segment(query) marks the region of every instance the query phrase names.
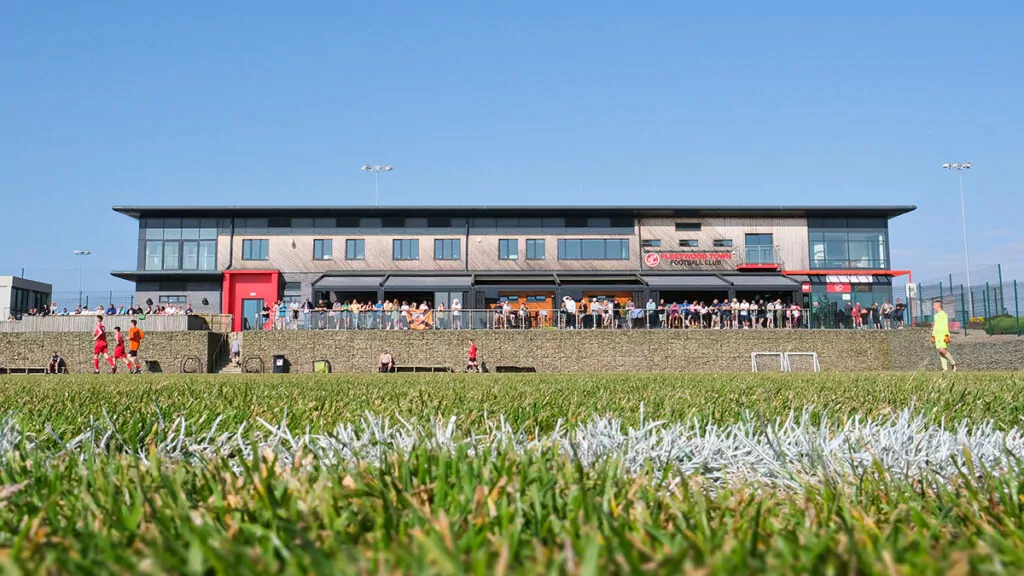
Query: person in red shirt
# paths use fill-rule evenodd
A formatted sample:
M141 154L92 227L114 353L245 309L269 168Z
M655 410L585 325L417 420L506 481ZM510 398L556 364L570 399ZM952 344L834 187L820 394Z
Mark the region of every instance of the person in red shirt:
M114 361L108 353L108 345L106 332L103 323L103 315L97 315L97 320L93 335L94 341L94 374L99 374L99 359L101 354L103 355L110 366L112 373L116 373L116 365Z
M862 309L861 305L858 301L854 306L851 313L854 328L862 328L862 314L861 316Z
M133 366L131 361L126 353L125 346L125 340L120 328L121 327L115 327L115 346L113 354L113 358L115 362L114 370L116 371L116 360L123 360L130 373L133 373Z
M466 370L467 372L472 371L481 372L481 369L477 359L477 348L475 344L472 340L469 340L469 357Z

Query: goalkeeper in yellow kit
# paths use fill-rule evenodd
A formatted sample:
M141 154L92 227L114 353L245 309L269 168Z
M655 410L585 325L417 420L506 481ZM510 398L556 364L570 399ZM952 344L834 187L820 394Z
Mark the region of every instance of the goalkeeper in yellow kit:
M941 301L935 300L933 304L934 315L933 318L933 330L931 338L931 342L935 345L938 351L943 372L951 368L955 373L957 370L957 364L949 352L948 347L950 340L950 336L948 324L948 315L943 311Z

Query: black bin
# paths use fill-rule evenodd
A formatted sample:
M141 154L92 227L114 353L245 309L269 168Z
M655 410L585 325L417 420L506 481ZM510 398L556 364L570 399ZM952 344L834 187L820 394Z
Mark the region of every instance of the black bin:
M273 373L288 373L288 364L286 359L284 355L273 355Z

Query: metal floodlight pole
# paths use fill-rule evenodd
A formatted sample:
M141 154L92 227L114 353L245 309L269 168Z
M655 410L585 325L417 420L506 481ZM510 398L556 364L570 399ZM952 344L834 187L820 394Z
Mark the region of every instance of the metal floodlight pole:
M79 299L78 306L82 306L83 286L82 280L83 274L84 257L91 254L91 250L74 250L73 254L80 257L79 264L79 274L78 283Z
M379 185L381 172L388 172L393 171L393 167L390 165L362 165L361 170L375 174L375 207L379 206Z
M963 171L968 170L972 168L972 162L952 163L946 163L941 167L958 172L961 204L963 234L965 249L965 261L967 280L968 300L967 304L969 311L970 317L973 318L975 313L974 298L969 260L969 256L968 237L967 233Z

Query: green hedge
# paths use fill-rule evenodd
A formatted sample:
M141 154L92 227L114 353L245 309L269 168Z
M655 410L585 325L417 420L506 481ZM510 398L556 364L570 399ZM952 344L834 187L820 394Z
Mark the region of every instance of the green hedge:
M1010 334L1014 335L1018 334L1018 319L1011 316L997 316L988 320L988 327L987 332L990 334ZM1024 330L1024 319L1020 319L1020 326Z

